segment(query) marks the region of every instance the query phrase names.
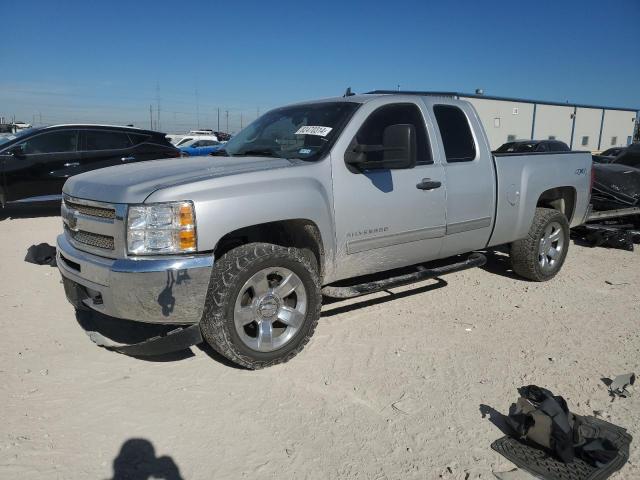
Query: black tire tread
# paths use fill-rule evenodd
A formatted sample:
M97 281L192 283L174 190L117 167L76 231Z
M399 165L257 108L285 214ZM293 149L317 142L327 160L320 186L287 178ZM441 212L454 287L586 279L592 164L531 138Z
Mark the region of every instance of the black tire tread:
M322 297L320 291L320 281L317 270L317 266L312 264L308 256L303 251L296 248L264 243L249 243L231 250L217 260L213 269L208 290L202 319L200 323L203 336L213 349L234 363L251 370L264 368L289 361L301 351L309 341L315 330L319 319L322 302ZM267 361L258 361L240 353L234 346L228 330L228 324L225 320L225 306L230 302L235 302L235 298L230 298L232 294L234 279L248 270L250 266L259 260L274 257L281 257L296 261L303 265L310 275L315 286L315 292L307 292L307 295L316 295L316 311L312 313L311 323L305 335L295 348L282 357Z
M550 274L544 274L538 268L538 244L540 233L550 221L557 221L563 225L568 233L569 227L566 217L558 210L547 208L536 208L534 218L528 234L525 238L516 241L511 244L511 250L510 254L512 267L515 273L527 279L540 282L550 280L558 273L562 266L570 243L566 243L567 247L563 258L558 269Z

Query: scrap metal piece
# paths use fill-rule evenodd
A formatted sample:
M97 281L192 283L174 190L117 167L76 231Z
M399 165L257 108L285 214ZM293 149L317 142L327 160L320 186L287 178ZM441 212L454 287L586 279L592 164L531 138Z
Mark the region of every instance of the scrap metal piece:
M157 356L184 350L203 341L199 324L195 324L187 327L180 327L173 330L164 336L156 336L141 342L133 344L125 344L114 342L103 335L95 331L87 332L91 340L98 345L117 352L132 356Z
M627 387L632 386L635 382L635 373L628 373L626 374L622 374L615 377L612 382L608 385L609 393L612 397L621 397L623 398L630 397L632 393Z

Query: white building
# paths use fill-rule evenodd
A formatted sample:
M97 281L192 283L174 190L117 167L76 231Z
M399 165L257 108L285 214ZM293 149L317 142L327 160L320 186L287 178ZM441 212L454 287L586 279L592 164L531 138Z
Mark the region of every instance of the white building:
M399 92L387 90L379 90L369 93L402 93L447 96L467 100L474 105L485 128L492 149L496 149L508 141L555 139L565 142L572 150L587 150L598 152L616 146L625 146L632 143L638 108L624 108L541 101L524 99L452 92Z
M613 147L625 146L632 143L638 109L551 102L460 93L455 96L469 101L474 105L485 127L492 149L496 149L506 141L534 139L538 140L549 139L561 140L575 150L601 151Z

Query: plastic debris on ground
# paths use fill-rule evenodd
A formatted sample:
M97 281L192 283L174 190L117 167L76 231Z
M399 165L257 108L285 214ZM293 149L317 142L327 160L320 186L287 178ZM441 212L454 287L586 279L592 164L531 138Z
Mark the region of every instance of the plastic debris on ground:
M502 422L507 428L501 428L507 435L495 441L490 447L512 462L520 469L530 473L543 480L604 480L623 467L629 457L629 448L632 438L625 429L592 416L582 416L571 413L564 398L555 395L548 390L534 385L530 385L517 389L521 396L516 403L512 405L508 416L502 416ZM624 386L626 381L630 379L626 377L620 380ZM497 425L496 419L490 420Z
M614 398L618 397L625 398L632 396L632 390L631 388L635 382L636 377L634 373L628 373L616 376L613 380L605 378L606 379L602 379L607 386L609 391L610 396Z
M42 243L30 246L25 257L25 262L41 265L49 265L53 267L57 267L56 258L56 247L50 245L46 243Z

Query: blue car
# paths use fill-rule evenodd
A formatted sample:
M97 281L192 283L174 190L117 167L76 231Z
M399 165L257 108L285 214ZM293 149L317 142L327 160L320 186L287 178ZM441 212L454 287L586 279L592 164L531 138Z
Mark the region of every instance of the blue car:
M194 139L183 144L178 147L181 151L182 156L201 156L208 155L213 152L217 151L223 144L215 140L207 139Z

